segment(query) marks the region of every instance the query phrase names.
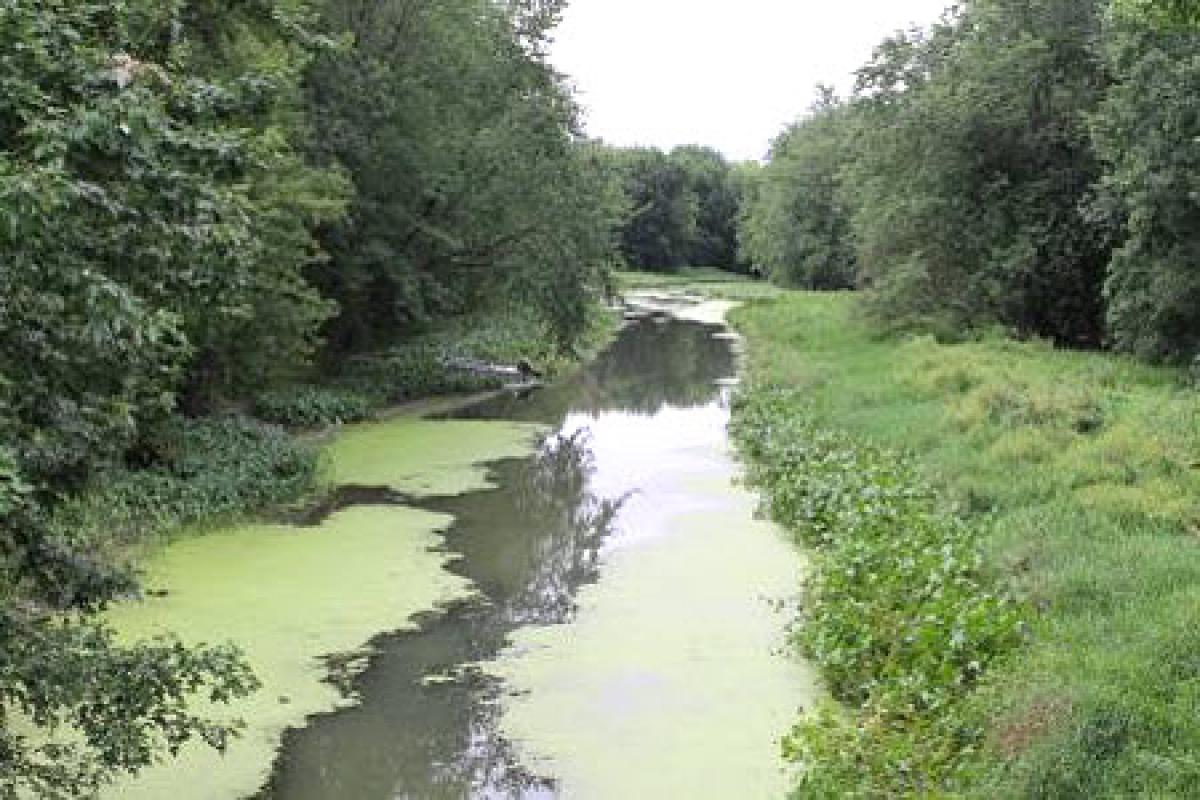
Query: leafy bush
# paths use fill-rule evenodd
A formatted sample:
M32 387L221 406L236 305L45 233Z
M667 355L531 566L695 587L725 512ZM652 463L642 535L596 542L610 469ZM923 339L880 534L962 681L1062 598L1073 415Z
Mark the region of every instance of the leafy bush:
M854 708L847 714L826 713L801 721L788 741L789 752L808 767L800 794L827 797L832 789L852 787L866 796L888 796L945 787L982 732L955 723L955 709L991 663L1011 649L1020 640L1020 617L1014 605L993 589L982 575L977 529L939 506L936 495L901 456L819 427L812 420L804 392L757 385L741 393L736 404L733 433L749 462L749 481L765 489L768 513L814 550L803 621L795 637L802 651L818 665L833 696Z
M281 428L235 415L197 420L176 420L162 431L153 444L155 463L147 469L113 471L94 481L90 489L67 501L55 511L51 527L73 539L128 543L182 525L218 516L239 514L295 499L311 487L316 477L317 453L297 442Z
M291 427L311 427L360 421L370 418L373 406L371 398L348 389L307 385L300 385L263 392L255 400L253 409L255 416L265 421Z

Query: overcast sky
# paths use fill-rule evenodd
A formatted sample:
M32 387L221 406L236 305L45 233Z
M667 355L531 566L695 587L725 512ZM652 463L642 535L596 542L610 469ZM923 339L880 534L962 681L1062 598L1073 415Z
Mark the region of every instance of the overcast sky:
M733 159L762 159L772 138L811 104L817 82L834 84L844 95L852 87L852 71L867 61L875 45L892 31L916 23L925 25L937 19L950 0L571 0L563 23L556 33L552 58L557 67L571 77L586 110L588 134L618 145L645 144L668 148L689 142L714 146Z

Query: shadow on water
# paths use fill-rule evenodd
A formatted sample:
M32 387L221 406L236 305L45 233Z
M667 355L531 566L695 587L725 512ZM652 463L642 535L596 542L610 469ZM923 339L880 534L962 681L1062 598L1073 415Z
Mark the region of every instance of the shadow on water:
M499 654L511 632L521 626L569 623L575 611L574 597L580 587L601 577L601 553L628 496L597 497L593 448L600 443L611 453L614 442L595 443L586 427L564 427L569 417L654 416L667 407L694 408L720 401L718 382L735 372L730 343L713 337L721 328L677 321L645 320L627 327L595 362L566 380L526 396L502 395L455 413L454 417L497 418L548 423L554 430L532 458L501 461L490 466L495 489L412 504L452 515L455 521L446 533L444 549L456 558L449 569L473 581L479 595L424 621L418 632L377 637L369 668L349 683L358 705L310 720L308 727L289 732L263 798L369 798L554 797L553 781L525 772L497 731L501 686L474 666ZM379 490L346 487L313 515L314 519L346 504L408 503L408 498Z

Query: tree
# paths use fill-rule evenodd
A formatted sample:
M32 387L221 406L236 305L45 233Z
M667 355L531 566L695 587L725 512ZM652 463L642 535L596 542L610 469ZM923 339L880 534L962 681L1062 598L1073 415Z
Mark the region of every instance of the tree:
M610 155L623 179L624 191L629 200L631 215L622 232L621 251L626 263L635 268L668 271L687 265L697 233L700 202L683 167L660 150L651 148L612 149Z
M855 286L856 266L850 211L843 197L842 172L853 154L852 108L841 103L831 91L823 88L808 117L787 128L772 144L768 164L759 177L756 193L743 216L743 248L748 259L780 285L818 289L843 289Z
M740 200L731 165L722 154L711 148L694 145L675 147L668 158L684 172L689 190L696 198L696 217L694 231L686 257L686 263L693 266L706 266L732 270L737 267L737 222Z
M0 795L11 796L21 785L47 795L75 796L93 788L117 770L137 768L157 756L156 743L172 748L197 735L219 747L232 728L188 713L186 699L196 692L221 700L249 691L254 684L237 655L226 649L189 649L168 641L132 647L118 646L92 615L111 599L136 588L129 576L100 556L94 543L48 524L55 505L121 456L172 409L180 391L199 409L248 382L302 364L327 306L303 281L301 270L316 252L306 225L336 212L341 200L336 176L303 166L293 143L302 134L294 118L300 74L312 46L300 2L50 2L15 0L0 9L0 191L0 419ZM19 717L45 728L69 726L78 733L64 745L22 738L11 725Z
M1116 233L1109 221L1087 212L1101 169L1088 136L1087 118L1102 98L1107 78L1098 44L1102 9L1092 0L977 0L926 36L899 35L877 51L876 60L859 74L865 124L854 165L847 171L863 280L872 287L875 309L894 320L941 314L965 325L994 321L1073 345L1096 345L1103 339L1102 282Z
M1158 29L1200 29L1200 3L1195 0L1116 0L1115 7L1120 17L1136 24L1149 25Z
M1117 216L1125 222L1126 238L1113 254L1105 286L1110 341L1115 347L1155 360L1189 361L1200 353L1200 210L1200 154L1195 146L1200 134L1200 63L1197 59L1200 32L1164 30L1135 19L1118 23L1109 38L1109 60L1115 82L1093 120L1094 140L1106 167L1098 212Z
M584 298L601 283L612 254L594 245L609 238L616 224L606 203L554 205L589 181L589 158L579 156L577 108L556 72L545 62L546 33L562 3L495 3L488 0L462 0L433 4L411 0L329 0L325 10L326 26L351 33L355 46L322 56L311 76L311 96L318 133L313 150L318 162L344 164L358 191L348 217L323 229L322 239L332 259L309 270L312 280L342 308L328 329L330 355L385 344L441 316L458 314L503 300L508 287L529 285L535 272L558 289L522 296L539 301L539 311L557 324L568 283ZM579 332L577 319L558 332L565 341ZM558 260L567 253L584 260L567 266ZM565 269L574 277L567 282L559 272Z

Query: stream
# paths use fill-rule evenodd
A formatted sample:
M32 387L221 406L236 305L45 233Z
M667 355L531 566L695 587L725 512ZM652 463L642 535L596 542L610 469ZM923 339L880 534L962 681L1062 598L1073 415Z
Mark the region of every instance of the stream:
M500 394L432 419L357 426L331 448L337 497L292 529L243 531L236 547L252 549L267 536L305 539L317 531L408 525L413 540L391 565L371 554L379 539L340 543L306 556L304 574L290 573L307 596L325 565L345 551L362 552L364 561L336 589L382 599L365 603L373 633L369 646L294 645L313 654L350 651L354 657L318 660L322 668L289 689L269 685L270 706L249 707L250 738L278 748L272 759L250 753L241 783L210 780L221 764L199 760L129 784L112 796L149 796L169 785L173 798L251 795L262 798L572 798L779 797L793 781L780 756L779 740L815 694L813 672L790 654L785 635L801 580L802 558L773 525L754 519L755 497L740 487L725 431L736 370L735 337L699 306L670 297L634 300L629 322L602 355L570 377L547 387ZM186 554L151 571L178 598L198 556ZM140 633L155 627L169 610L160 607L149 624L137 608L116 626ZM321 638L301 629L311 609L286 626L289 637ZM231 542L210 544L207 560L225 564ZM256 732L254 717L266 712L283 714L275 725Z

